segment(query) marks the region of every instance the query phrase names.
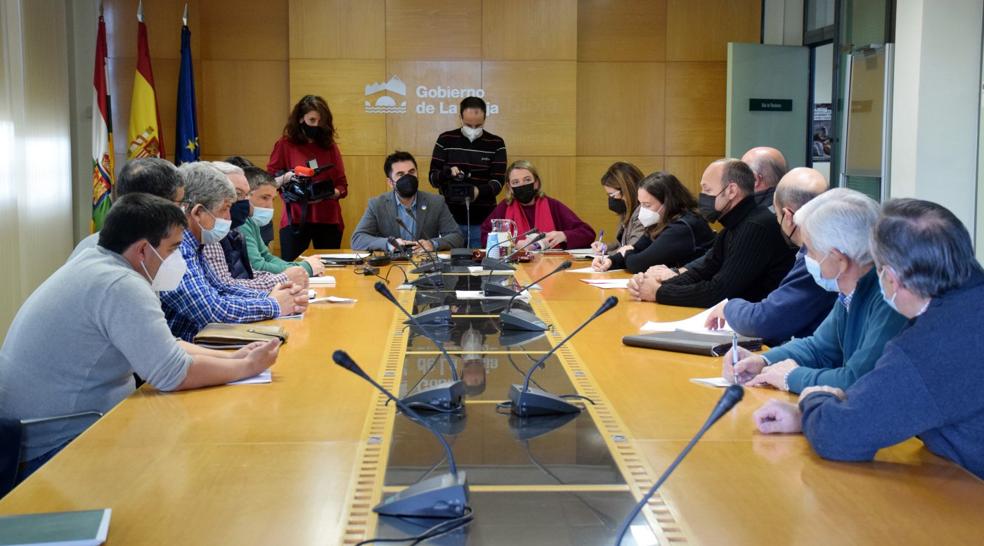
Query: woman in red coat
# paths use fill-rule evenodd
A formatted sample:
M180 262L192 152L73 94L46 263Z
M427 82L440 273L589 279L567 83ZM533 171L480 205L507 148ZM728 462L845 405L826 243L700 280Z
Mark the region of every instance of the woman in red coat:
M339 200L347 196L347 182L342 157L335 141L336 134L331 113L326 102L320 96L306 95L295 105L288 119L281 138L276 142L266 168L269 173L277 177L280 186L291 179L295 167L326 168L313 177L314 182L330 180L334 183L334 196L305 206L299 203L285 204L288 208L281 219L280 228L281 256L288 261L293 261L313 243L315 248L340 248L344 226Z

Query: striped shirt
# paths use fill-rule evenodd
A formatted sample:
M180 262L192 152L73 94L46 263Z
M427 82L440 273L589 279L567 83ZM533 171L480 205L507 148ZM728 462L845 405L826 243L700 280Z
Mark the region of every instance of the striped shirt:
M498 196L505 184L505 171L507 163L506 144L502 138L484 130L482 135L473 142L468 140L459 128L442 133L437 139L432 156L429 175L430 184L444 194L450 182L450 167L456 167L470 174L470 179L464 181L478 188L478 196L470 205L470 219L467 207L462 203L448 203L449 208L457 223L461 225L480 225L488 216L496 206Z
M232 274L221 242L208 245L204 245L202 253L205 262L221 283L227 285L234 285L249 289L268 292L278 284L290 282L285 273L275 274L264 271L253 270L253 277L243 278L235 278Z
M280 315L279 303L265 293L221 282L206 262L201 245L192 232L186 229L180 250L187 266L187 271L177 289L159 293L168 325L173 335L190 342L199 331L209 323L247 323L275 318Z

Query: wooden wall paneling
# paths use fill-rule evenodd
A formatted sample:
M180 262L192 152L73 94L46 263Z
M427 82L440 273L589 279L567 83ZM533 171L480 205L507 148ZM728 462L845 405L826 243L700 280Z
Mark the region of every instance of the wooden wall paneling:
M201 13L201 28L202 58L211 60L222 59L245 60L284 60L288 58L287 40L289 32L287 0L208 0L204 2L193 2L201 5L199 9ZM197 29L192 27L193 37Z
M338 144L343 156L354 155L381 155L386 153L386 134L385 119L383 115L367 115L364 104L366 98L364 91L366 85L385 81L388 77L385 72L385 62L378 60L308 60L294 59L289 62L290 86L289 108L303 96L309 94L320 95L326 100L332 112L335 126L339 133Z
M340 201L345 225L345 230L341 246L346 249L351 246L351 236L364 212L369 199L387 190L382 168L385 156L376 155L372 156L362 155L342 155L348 183L348 196Z
M435 60L456 59L480 59L482 51L482 0L387 0L385 20L386 58L391 59Z
M482 27L482 55L484 59L497 60L577 60L577 0L496 0L483 2Z
M287 38L289 45L289 57L297 59L384 59L386 51L385 39L386 7L385 0L289 0L289 28Z
M675 62L666 64L666 97L665 102L666 114L665 123L666 155L703 155L724 154L725 144L726 102L726 63L701 63Z
M416 156L430 156L439 133L461 126L458 113L441 113L459 105L463 97L429 98L419 98L416 92L419 85L435 90L446 88L454 90L482 88L482 63L478 61L388 61L385 78L398 77L406 86L406 97L390 92L386 94L399 103L406 101L407 112L403 114L386 114L387 154L396 149L409 151ZM433 113L418 113L418 108L433 109ZM366 98L371 101L382 94ZM382 116L382 114L370 114L365 116Z
M152 59L163 58L180 59L180 33L185 0L154 0L143 3L143 14L148 33L148 42ZM103 0L104 17L106 24L108 53L108 57L137 57L137 21L136 16L138 0ZM192 34L192 46L193 54L199 52L201 43L200 2L188 2L189 12L189 24Z
M505 138L510 161L528 156L575 155L576 150L577 74L577 63L565 61L484 61L483 66L483 86L486 92L485 102L499 105L500 113L489 116L488 130Z
M199 119L202 150L211 155L247 155L268 156L274 144L281 134L291 107L286 83L288 78L288 63L284 61L267 61L253 60L239 61L224 60L220 61L203 61L203 84L204 102L200 107Z
M632 61L655 62L666 60L666 0L579 0L577 10L577 53L579 61Z
M576 163L576 192L577 214L597 231L604 228L606 232L606 241L613 240L618 226L617 216L607 209L607 196L600 182L601 177L615 161L624 161L636 165L646 175L663 169L664 159L659 156L610 156L608 157L578 157Z
M577 156L619 156L632 155L643 156L664 155L664 105L665 63L577 63Z
M666 33L666 61L727 61L727 42L743 42L760 43L761 7L762 1L758 0L667 0Z
M669 156L665 158L665 170L675 175L692 193L696 199L700 191L700 182L703 172L711 162L721 158L721 156Z

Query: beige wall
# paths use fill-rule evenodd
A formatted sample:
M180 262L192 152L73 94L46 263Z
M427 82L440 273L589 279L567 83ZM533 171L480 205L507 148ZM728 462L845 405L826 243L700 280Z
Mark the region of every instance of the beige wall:
M415 85L485 88L487 101L498 105L502 113L490 116L487 129L506 138L510 160L528 158L539 166L548 193L564 201L593 226L611 231L615 224L597 180L611 162L628 159L647 172L664 168L695 189L704 164L724 152L726 45L728 41L759 42L760 0L266 0L190 2L202 152L207 159L240 153L263 166L293 102L307 93L324 95L334 113L351 192L343 202L347 241L369 197L385 189L381 167L384 156L396 148L411 150L425 170L437 134L457 125L456 115L416 115ZM172 154L179 49L178 27L184 0L156 0L145 4L165 140ZM106 0L117 134L126 124L135 53L135 0ZM364 85L386 80L395 73L408 85L408 114L371 114L364 112ZM126 138L117 138L117 151L122 153Z

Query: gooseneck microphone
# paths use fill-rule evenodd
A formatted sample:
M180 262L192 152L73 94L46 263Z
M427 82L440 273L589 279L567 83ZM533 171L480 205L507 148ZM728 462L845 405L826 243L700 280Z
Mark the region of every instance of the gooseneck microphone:
M335 363L362 378L394 402L403 413L433 434L443 447L449 466L449 473L429 478L388 497L373 508L374 512L387 516L408 517L457 518L463 516L468 506L469 492L465 472L458 471L451 447L440 433L435 430L407 404L402 401L370 377L345 351L337 350L331 355Z
M514 384L510 386L508 395L511 402L510 408L511 412L520 417L569 413L576 413L582 411L579 407L567 402L564 398L535 387L530 387L531 376L539 368L563 345L598 317L615 307L618 303L618 299L614 296L609 296L594 313L570 334L558 343L548 352L539 359L527 372L522 385Z
M513 252L502 260L491 260L500 264L504 267L495 267L491 268L485 282L483 289L484 296L515 296L519 293L507 286L497 283L492 283L492 277L495 271L505 269L512 270L516 269L507 262L519 252L546 237L546 233L538 233L533 239ZM486 263L483 259L482 267L486 267Z
M502 245L512 242L512 239L507 239L498 242L487 249L486 250L486 254L481 264L483 268L494 270L500 270L505 269L512 270L516 269L512 265L508 264L508 260L504 258L503 259L491 258L490 251ZM521 240L531 235L538 233L537 228L533 228L528 231L515 237L517 240Z
M510 298L505 309L500 315L500 324L502 329L507 330L546 331L549 327L532 312L519 309L513 310L511 308L517 297L532 286L561 271L568 269L572 266L572 262L568 260L563 262L549 273L534 281L524 286Z
M744 390L740 385L732 385L727 388L708 418L699 431L647 492L623 521L615 538L614 546L619 546L632 521L636 517L643 507L680 463L689 453L696 444L713 424L734 407L743 398Z
M375 290L392 303L408 317L409 323L416 327L420 332L438 348L448 362L452 378L451 382L424 389L414 394L408 394L402 402L407 405L433 411L459 411L464 409L462 401L465 391L464 383L460 380L454 359L449 355L444 346L428 329L418 318L408 312L397 300L384 282L377 281L374 286ZM447 326L451 324L451 314L449 306L442 306L422 313L428 319L433 319L435 315L440 315L441 319L446 321ZM435 326L433 320L430 325Z
M425 263L410 272L414 273L446 272L449 265L442 262L437 254L420 245L421 248L425 253L430 261L429 263ZM413 233L400 218L396 217L396 222L402 229L409 233ZM407 208L405 210L416 226L418 222L411 209ZM416 234L413 239L416 241Z

